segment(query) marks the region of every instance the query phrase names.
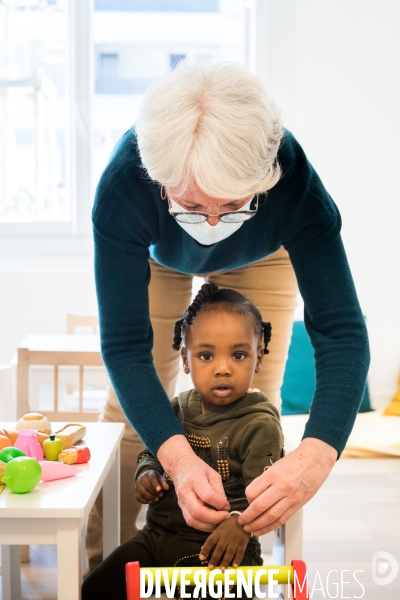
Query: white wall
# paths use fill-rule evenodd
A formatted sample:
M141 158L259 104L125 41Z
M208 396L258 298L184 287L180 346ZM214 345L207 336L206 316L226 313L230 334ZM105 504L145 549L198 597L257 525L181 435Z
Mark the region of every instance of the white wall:
M367 318L372 354L369 382L374 405L386 404L394 392L400 367L400 191L398 178L400 161L400 69L400 3L395 0L259 0L255 4L253 24L263 22L263 28L258 27L261 52L255 61L253 49L252 67L262 78L266 86L283 110L285 125L294 132L340 209L343 219L343 236L363 311Z
M1 258L0 264L0 364L9 363L17 347L26 334L65 333L66 313L85 314L97 314L97 309L93 276L92 257L87 255L77 257L51 256Z

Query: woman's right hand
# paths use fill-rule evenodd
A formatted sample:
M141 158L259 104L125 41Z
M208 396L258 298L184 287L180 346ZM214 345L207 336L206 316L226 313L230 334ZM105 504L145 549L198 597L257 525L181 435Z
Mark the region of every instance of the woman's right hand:
M140 503L149 504L157 501L163 496L164 490L169 490L169 485L167 479L155 470L148 470L141 474L138 478L136 482L135 494L136 498Z
M230 517L229 512L230 508L223 487L220 475L199 458L194 453L186 439L183 435L177 435L170 438L160 446L157 456L166 472L173 481L181 510L188 525L197 529L208 532L213 531L219 523Z

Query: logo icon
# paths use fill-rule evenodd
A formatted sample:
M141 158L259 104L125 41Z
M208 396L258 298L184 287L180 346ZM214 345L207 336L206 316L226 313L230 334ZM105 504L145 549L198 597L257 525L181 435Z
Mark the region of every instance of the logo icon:
M374 583L381 586L390 584L396 577L399 570L399 566L394 556L388 552L382 551L378 551L373 555L372 562L372 576Z

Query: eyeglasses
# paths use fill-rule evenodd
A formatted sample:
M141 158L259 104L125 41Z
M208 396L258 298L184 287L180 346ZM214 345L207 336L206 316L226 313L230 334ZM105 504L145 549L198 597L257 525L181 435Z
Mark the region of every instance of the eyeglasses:
M254 210L248 210L242 211L239 209L235 211L224 212L217 215L211 215L207 213L193 211L181 212L171 211L171 207L168 212L178 221L184 223L195 224L205 222L210 216L214 217L218 217L220 221L227 223L238 223L250 220L257 212L258 208L258 194L256 200L256 206Z

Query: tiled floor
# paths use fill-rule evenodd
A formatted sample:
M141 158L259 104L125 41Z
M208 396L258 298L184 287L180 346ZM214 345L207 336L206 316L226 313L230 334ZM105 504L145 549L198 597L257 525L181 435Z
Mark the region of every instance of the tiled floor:
M363 598L367 600L400 600L400 570L394 582L384 586L375 585L372 578L372 556L379 551L390 552L400 564L400 459L343 459L337 463L330 477L318 493L304 509L304 558L309 569L310 590L313 600L328 598ZM53 546L31 546L31 563L23 566L23 600L56 600L56 552ZM389 566L381 578L391 572ZM355 580L353 574L357 570L362 570L354 575L360 583Z
M326 482L316 497L311 500L304 510L304 556L308 566L311 590L318 571L322 582L315 586L324 590L314 591L313 600L332 597L345 598L361 597L367 600L398 600L400 596L400 571L393 583L383 586L375 584L372 578L372 559L376 552L383 551L391 553L399 565L400 561L400 459L343 459L337 463L330 478ZM365 571L355 574L363 587L355 581L353 574L358 569ZM328 573L333 570L329 577L330 584L328 591L326 581ZM352 583L343 584L343 592L340 584L341 578ZM381 578L390 573L389 566ZM339 584L338 593L335 584Z

